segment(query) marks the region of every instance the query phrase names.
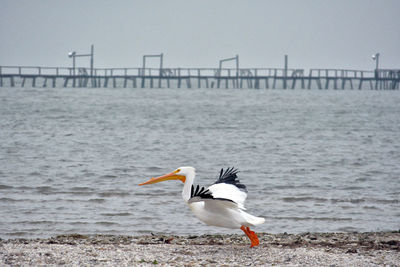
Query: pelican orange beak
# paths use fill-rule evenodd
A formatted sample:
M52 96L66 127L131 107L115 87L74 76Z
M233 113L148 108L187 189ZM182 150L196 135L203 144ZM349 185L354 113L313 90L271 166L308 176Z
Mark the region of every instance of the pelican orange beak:
M150 184L152 184L164 181L171 180L179 180L185 183L186 179L186 177L182 175L178 175L177 172L179 171L175 171L168 174L162 176L156 177L154 177L143 183L139 184L139 186Z

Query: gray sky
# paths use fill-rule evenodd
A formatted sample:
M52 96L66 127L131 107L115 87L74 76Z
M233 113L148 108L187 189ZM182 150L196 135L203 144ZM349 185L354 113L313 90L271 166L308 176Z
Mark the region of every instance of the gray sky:
M155 54L164 53L164 67L217 67L219 59L231 57L239 53L241 67L282 67L284 54L289 54L289 67L300 68L326 68L373 69L376 63L370 58L373 53L381 52L381 68L400 68L400 0L303 0L267 0L263 1L209 0L194 1L188 0L136 0L116 1L94 0L90 1L74 0L63 1L45 0L0 0L0 65L71 66L71 60L67 55L69 51L75 50L79 53L88 53L91 44L95 44L95 67L141 67L143 54ZM88 59L82 58L76 60L80 66L88 65ZM148 67L157 67L157 61L150 61Z

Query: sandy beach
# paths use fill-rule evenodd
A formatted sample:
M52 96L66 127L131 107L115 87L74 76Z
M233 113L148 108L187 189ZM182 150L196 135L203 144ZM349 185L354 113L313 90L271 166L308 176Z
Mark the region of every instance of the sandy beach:
M33 266L46 265L89 266L93 265L108 266L400 266L400 232L359 233L332 233L276 234L259 233L260 246L255 248L249 248L249 242L245 236L239 235L168 236L155 235L139 236L93 235L89 236L77 234L65 235L44 239L16 239L0 240L0 266Z

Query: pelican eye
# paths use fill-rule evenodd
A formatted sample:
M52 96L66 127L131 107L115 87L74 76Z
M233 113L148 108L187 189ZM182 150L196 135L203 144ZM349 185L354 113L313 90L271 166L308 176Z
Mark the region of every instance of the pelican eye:
M174 173L178 173L182 170L178 169L175 171L174 172Z

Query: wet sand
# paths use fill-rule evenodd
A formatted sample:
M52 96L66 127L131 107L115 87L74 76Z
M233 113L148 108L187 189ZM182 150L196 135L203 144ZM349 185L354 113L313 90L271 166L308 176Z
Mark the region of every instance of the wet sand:
M260 246L249 249L250 241L243 235L164 236L159 235L139 236L89 235L72 234L43 239L16 239L0 240L0 266L72 265L128 266L400 266L400 231L394 232L348 233L329 233L277 234L259 233Z

